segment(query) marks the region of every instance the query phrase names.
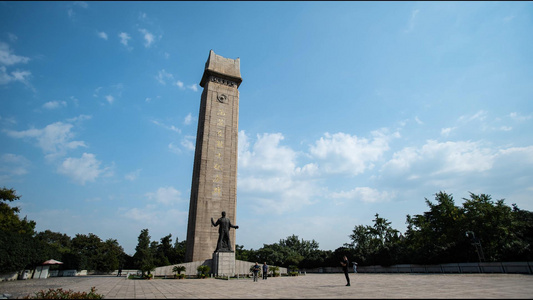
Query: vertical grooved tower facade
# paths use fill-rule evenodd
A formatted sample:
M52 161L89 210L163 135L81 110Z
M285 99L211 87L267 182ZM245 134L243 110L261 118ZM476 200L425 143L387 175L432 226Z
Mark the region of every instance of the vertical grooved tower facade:
M223 210L234 225L236 221L236 207L238 140L239 86L242 81L240 74L240 60L225 58L216 54L211 49L200 84L203 88L199 113L189 211L185 262L190 262L211 259L218 240L218 229L211 226L211 218L218 219ZM235 251L235 230L230 230L231 248Z

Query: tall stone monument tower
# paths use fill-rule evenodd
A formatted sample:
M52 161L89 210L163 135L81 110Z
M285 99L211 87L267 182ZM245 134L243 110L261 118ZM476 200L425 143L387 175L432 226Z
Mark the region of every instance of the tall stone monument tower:
M239 94L238 88L242 80L240 73L240 60L225 58L216 54L211 49L200 84L203 89L200 106L192 181L187 233L186 262L201 261L211 259L216 248L219 234L217 228L212 226L210 218L218 219L222 211L226 211L226 216L235 225L236 213L237 169ZM230 230L231 249L235 250L235 230Z

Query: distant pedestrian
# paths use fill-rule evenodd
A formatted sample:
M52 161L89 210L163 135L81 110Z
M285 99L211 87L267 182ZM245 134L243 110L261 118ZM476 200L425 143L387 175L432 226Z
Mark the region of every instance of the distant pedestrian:
M357 273L357 262L353 262L353 267L354 273Z
M348 268L349 262L346 256L344 256L342 261L340 263L341 265L346 278L347 282L346 286L350 286L350 281L348 273Z
M258 272L259 272L261 267L259 266L257 262L256 262L252 269L253 275L253 281L256 282L258 281Z
M122 271L122 267L121 266L118 270L117 277L120 276L121 276Z
M268 266L265 261L264 264L262 268L263 276L263 280L266 280L267 279L268 271Z

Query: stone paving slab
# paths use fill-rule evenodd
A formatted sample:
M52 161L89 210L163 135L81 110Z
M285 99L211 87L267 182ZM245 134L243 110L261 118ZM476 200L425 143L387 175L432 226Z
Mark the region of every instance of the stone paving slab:
M343 274L308 274L304 276L270 278L253 282L252 278L227 280L215 279L188 279L178 280L172 279L128 280L124 277L106 276L56 277L45 279L35 279L0 282L0 294L10 294L12 298L20 298L42 290L61 288L68 290L89 292L91 287L96 287L98 293L104 295L105 299L225 299L249 298L264 299L309 298L320 299L325 298L338 299L377 298L477 298L491 298L501 299L518 298L529 299L533 298L533 275L516 274L357 274L350 274L351 286L347 287Z

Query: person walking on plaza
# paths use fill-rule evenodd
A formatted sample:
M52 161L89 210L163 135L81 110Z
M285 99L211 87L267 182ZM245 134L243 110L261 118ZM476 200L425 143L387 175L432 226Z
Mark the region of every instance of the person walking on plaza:
M350 286L350 281L348 273L348 270L349 262L346 256L344 256L342 261L340 263L342 267L344 274L346 278L347 282L346 286Z
M265 261L264 264L262 268L263 276L263 280L266 280L267 279L268 271L268 266Z
M256 262L252 269L253 273L253 281L256 282L258 281L258 272L260 271L260 267L257 262Z
M353 262L353 267L354 273L357 273L357 262Z

